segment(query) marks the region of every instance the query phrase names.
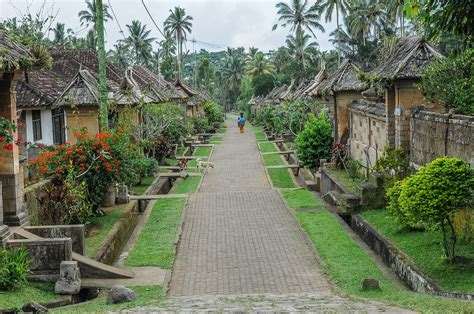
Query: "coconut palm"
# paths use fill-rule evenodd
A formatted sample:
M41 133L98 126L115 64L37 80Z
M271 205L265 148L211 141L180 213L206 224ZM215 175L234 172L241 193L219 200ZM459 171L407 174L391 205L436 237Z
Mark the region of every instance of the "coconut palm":
M246 64L246 74L252 77L253 78L262 75L268 75L273 73L275 69L275 68L272 63L268 60L262 52L257 52L252 59L248 60Z
M174 34L176 40L178 53L177 54L177 75L178 81L181 77L181 63L183 42L186 40L188 33L191 33L192 29L192 22L193 18L185 13L185 9L179 7L175 7L174 10L170 10L170 14L164 23L165 27L165 31L169 32Z
M347 0L325 0L321 3L321 7L325 14L326 12L325 17L326 22L331 22L333 13L337 14L336 15L336 23L338 31L340 29L340 25L339 21L340 13L344 16L346 15L346 11L347 5L348 5Z
M395 21L398 17L400 29L400 36L404 37L405 31L405 19L404 12L405 0L386 0L387 9L387 13L389 17Z
M319 45L315 42L311 42L311 36L307 34L302 30L296 32L295 36L291 35L287 36L286 43L289 50L292 55L298 62L302 67L304 72L306 65L306 60L312 56L310 52L311 48L315 48Z
M95 0L86 0L86 5L87 9L85 10L81 10L78 14L78 15L80 19L81 26L85 26L87 27L92 24L95 23L96 19L96 7ZM108 20L112 20L112 16L109 14L107 5L103 5L103 18L104 22L107 22Z
M229 96L225 98L231 103L235 102L239 93L241 81L243 77L244 73L244 61L242 54L236 49L228 48L222 69L222 77L224 81L225 85L224 84L225 92Z
M375 38L377 38L381 30L387 25L387 15L383 5L379 0L353 0L350 5L348 19L349 25L353 32L359 36L365 44L366 40L370 38L371 34Z
M152 57L152 44L155 38L149 37L151 30L146 30L146 25L137 20L133 20L131 24L126 26L130 35L125 39L125 43L133 50L135 57L135 63L142 64L148 64Z
M55 27L51 29L53 31L54 37L53 42L56 44L62 44L66 42L66 35L65 24L63 23L57 23Z
M324 33L324 28L319 22L322 8L317 2L311 6L309 6L308 0L292 0L290 5L283 2L276 3L277 13L279 16L278 23L273 26L274 31L278 26L279 22L281 26L285 27L289 26L291 31L294 32L302 31L305 29L309 31L312 35L316 37L314 30L317 29Z

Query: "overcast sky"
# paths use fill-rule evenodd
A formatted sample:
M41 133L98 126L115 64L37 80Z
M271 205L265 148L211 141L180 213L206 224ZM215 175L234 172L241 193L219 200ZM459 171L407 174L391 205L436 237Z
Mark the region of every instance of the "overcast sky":
M265 52L285 44L285 38L289 30L280 28L272 32L272 27L277 20L275 4L280 1L268 0L144 0L160 28L169 14L169 10L176 6L184 7L187 13L193 17L193 30L189 38L212 44L212 46L196 42L195 49L221 50L227 47L257 47ZM78 12L85 8L85 1L81 0L0 0L0 21L27 12L27 7L34 14L46 1L46 8L57 16L55 22L66 23L67 27L77 32L84 28L80 26ZM111 3L117 17L118 22L126 33L126 24L130 24L133 19L137 19L147 24L152 31L153 36L159 40L162 38L158 31L153 25L146 12L140 0L103 0L104 4ZM109 48L122 37L116 20L107 22L106 29L106 43ZM328 38L330 32L335 28L334 20L331 24L323 24L326 29L325 33L317 32L317 40L322 50L327 50L331 48ZM187 49L192 50L192 44L188 43ZM84 35L86 31L84 30L79 34Z

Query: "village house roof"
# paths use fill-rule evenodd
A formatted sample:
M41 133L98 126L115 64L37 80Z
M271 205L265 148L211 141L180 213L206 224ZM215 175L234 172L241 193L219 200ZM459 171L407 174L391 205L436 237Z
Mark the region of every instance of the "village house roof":
M35 59L28 49L28 48L10 39L4 31L0 31L0 72L6 71L8 72L12 72L16 70L24 68L31 64L34 64L36 60Z
M309 94L311 96L331 95L335 92L348 91L362 91L367 88L367 84L361 81L358 77L360 70L360 68L351 61L346 59L343 62L335 72L331 74L325 79L320 82L320 83L313 87Z
M308 84L306 88L303 92L303 95L308 96L315 90L321 82L327 78L328 74L326 70L325 64L323 64L320 70L312 81Z
M434 60L443 57L443 55L437 51L437 49L421 38L416 36L401 38L393 51L381 64L371 71L371 73L383 80L406 79L419 79L421 76L425 68Z
M373 102L362 99L358 99L360 100L354 100L349 106L350 110L357 111L365 114L372 115L379 117L384 118L386 117L385 106L385 104L381 102Z
M168 101L172 100L183 101L188 97L187 94L175 87L173 83L167 81L160 75L154 73L147 68L141 65L137 65L133 67L131 76L141 89L143 94L145 94L156 102L161 102Z

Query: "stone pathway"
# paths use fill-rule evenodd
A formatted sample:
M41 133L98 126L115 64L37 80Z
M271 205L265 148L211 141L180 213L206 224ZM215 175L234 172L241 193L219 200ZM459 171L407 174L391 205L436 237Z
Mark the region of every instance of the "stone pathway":
M305 241L299 227L277 191L272 189L267 179L253 133L239 134L236 125L230 125L222 144L217 145L212 158L216 168L209 169L198 192L191 196L185 211L184 224L169 289L169 298L157 307L139 308L133 312L167 311L178 312L290 311L371 312L405 312L399 309L386 306L376 302L356 302L337 296L319 266L313 250Z

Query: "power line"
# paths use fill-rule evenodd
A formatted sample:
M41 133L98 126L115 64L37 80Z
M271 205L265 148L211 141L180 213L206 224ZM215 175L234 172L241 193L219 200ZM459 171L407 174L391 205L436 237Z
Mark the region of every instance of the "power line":
M116 15L112 5L111 2L111 0L108 0L109 7L110 7L115 20L118 27L125 41L125 38L126 40L125 34L122 28Z
M163 37L166 38L165 34L164 33L160 28L156 22L155 21L147 7L144 1L145 0L141 0L142 3L148 15L155 26Z

